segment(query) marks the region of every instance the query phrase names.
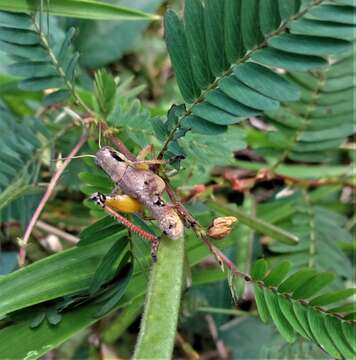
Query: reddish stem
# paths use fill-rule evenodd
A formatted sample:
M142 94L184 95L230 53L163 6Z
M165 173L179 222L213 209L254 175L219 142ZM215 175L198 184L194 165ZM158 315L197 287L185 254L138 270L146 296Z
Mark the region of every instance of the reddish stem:
M22 267L24 266L26 258L26 248L29 241L30 236L35 225L42 211L54 190L57 183L60 177L73 158L78 152L87 140L87 136L83 135L63 163L61 167L58 168L52 177L49 184L47 189L43 196L30 221L27 227L23 238L21 242L19 253L19 266Z
M152 242L158 240L158 238L154 235L148 232L137 226L118 213L110 207L106 205L104 205L103 209L110 215L114 217L121 223L133 232L145 239Z
M195 231L198 236L205 242L208 247L210 251L221 265L225 265L234 275L244 278L245 281L252 281L252 279L250 275L246 273L240 271L222 251L213 245L209 239L204 235L197 231Z

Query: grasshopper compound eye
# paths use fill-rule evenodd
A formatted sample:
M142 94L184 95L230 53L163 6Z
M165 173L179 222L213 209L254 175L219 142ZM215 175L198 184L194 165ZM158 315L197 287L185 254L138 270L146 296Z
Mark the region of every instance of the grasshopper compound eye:
M106 200L106 196L98 191L90 196L90 200L91 200L101 207L104 207L105 205Z

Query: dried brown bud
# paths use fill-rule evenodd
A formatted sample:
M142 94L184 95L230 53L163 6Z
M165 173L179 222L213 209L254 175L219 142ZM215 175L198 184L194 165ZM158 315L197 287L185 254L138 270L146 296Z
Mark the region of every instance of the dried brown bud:
M236 218L232 216L227 216L229 217L221 217L214 219L213 223L208 229L207 235L212 238L217 239L221 239L225 237L230 234L232 225L234 223L238 220Z

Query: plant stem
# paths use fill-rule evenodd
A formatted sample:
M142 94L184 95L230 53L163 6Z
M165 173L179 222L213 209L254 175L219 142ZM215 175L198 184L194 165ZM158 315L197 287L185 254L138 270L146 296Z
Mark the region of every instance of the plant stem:
M64 240L68 242L73 244L77 244L79 241L79 237L70 234L53 226L46 223L42 221L38 220L35 226L39 229L48 233L51 234L55 235Z
M21 242L19 254L19 266L22 267L24 266L26 258L26 249L30 236L35 225L42 211L54 190L57 183L60 177L73 158L79 151L86 141L87 139L87 135L83 135L63 163L61 167L59 167L52 177L47 189L41 200L30 221L27 227L23 238Z
M175 340L183 279L184 257L184 238L174 241L165 237L161 241L158 256L158 262L152 267L146 300L144 314L141 323L140 331L133 358L136 359L171 359Z

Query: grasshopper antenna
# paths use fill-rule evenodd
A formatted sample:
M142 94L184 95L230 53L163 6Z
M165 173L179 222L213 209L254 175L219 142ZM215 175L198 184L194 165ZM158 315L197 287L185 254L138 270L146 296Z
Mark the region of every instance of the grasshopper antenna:
M98 143L99 149L103 148L102 147L101 145L102 135L102 127L100 123L99 124L99 132L98 136L99 134Z
M71 159L86 158L86 157L97 158L93 155L88 154L86 155L81 155L72 157ZM52 162L56 162L68 159L69 158L65 158L59 157L61 158L51 160Z

